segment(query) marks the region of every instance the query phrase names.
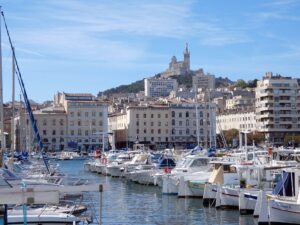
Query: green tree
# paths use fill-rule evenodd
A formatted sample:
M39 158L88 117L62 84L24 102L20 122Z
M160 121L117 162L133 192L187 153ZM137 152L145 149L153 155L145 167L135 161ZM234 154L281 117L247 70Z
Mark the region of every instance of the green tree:
M244 80L240 79L238 80L237 80L234 86L237 87L238 87L243 89L247 87L247 84Z
M229 146L232 144L232 140L234 139L238 140L239 136L239 131L236 129L232 129L224 131L223 130L224 136L226 141Z

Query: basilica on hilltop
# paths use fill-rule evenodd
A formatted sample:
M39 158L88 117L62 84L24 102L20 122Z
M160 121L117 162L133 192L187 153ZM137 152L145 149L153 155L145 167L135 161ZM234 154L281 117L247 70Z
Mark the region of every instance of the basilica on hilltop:
M189 73L190 71L190 53L188 49L188 44L186 44L186 46L185 50L183 54L184 58L183 61L177 61L176 55L171 58L171 62L169 64L169 68L165 71L161 73L161 77L163 78L167 78L176 75L185 75Z

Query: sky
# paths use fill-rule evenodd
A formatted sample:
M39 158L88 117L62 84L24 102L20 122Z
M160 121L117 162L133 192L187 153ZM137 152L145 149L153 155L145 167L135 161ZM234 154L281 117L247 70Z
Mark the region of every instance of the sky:
M117 1L101 0L0 0L15 48L16 55L28 94L29 98L39 102L53 99L53 95L58 91L91 93L95 95L99 92L119 85L126 84L154 75L167 69L171 58L174 54L178 60L182 60L185 44L188 43L191 54L191 69L203 68L207 72L234 80L241 79L248 80L262 77L266 71L300 78L300 0L222 0L171 0L167 1L163 0L121 0ZM2 21L2 41L4 96L4 101L9 101L11 97L11 53ZM20 93L18 86L16 95Z

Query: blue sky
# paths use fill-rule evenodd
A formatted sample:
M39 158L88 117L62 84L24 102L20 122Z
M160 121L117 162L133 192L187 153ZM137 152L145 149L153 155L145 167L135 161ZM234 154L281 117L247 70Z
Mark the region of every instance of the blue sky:
M100 91L123 84L127 84L140 79L151 76L166 69L171 57L175 55L181 60L185 42L189 43L191 55L191 69L203 68L205 72L209 72L218 76L228 77L233 80L259 78L267 71L300 78L300 0L272 0L268 1L254 0L199 1L193 0L148 1L138 0L121 1L101 0L2 0L0 3L5 14L29 97L39 102L53 98L53 94L58 91L73 92L88 92L96 94ZM7 38L2 29L3 50L4 90L4 97L6 101L10 99L11 93L11 54L9 50Z

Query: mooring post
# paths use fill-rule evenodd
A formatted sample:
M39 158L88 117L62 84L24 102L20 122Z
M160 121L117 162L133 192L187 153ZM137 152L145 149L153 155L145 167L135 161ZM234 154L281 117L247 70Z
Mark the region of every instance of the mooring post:
M103 189L103 185L101 184L100 183L99 188L100 199L99 214L99 225L102 225L102 199Z

